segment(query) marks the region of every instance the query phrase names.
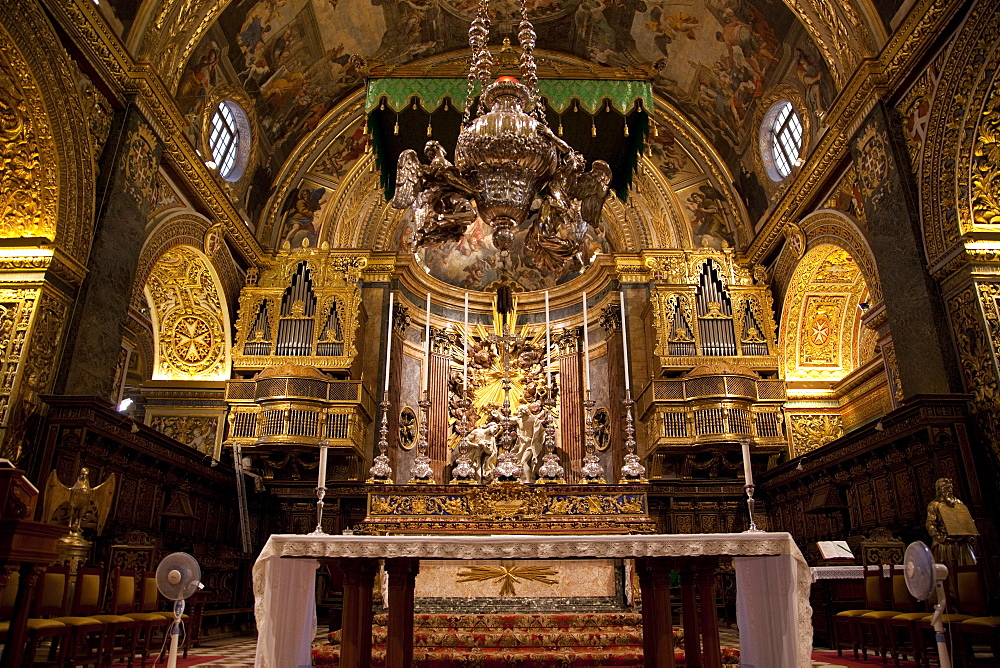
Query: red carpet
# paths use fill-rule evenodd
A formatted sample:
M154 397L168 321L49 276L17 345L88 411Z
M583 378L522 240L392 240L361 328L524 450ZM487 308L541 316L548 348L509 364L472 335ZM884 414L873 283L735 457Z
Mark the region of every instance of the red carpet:
M415 615L414 665L421 668L551 668L636 668L643 665L641 616L633 613L589 614L515 614L472 615L459 614ZM331 643L313 648L313 666L335 666L339 665L340 631L329 634ZM375 615L373 627L372 668L384 666L387 615ZM684 666L683 639L679 629L674 629L677 666ZM738 663L738 651L723 650L723 664L734 665Z

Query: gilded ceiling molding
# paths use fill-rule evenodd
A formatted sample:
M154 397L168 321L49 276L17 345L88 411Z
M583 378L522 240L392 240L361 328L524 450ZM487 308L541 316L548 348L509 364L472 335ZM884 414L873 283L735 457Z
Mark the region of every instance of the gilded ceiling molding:
M148 237L141 252L132 289L131 308L139 312L146 303L144 289L160 257L181 245L197 249L207 257L220 283L224 303L236 304L243 285L242 274L226 245L219 235L219 227L197 213L187 212L171 212L162 218Z
M952 44L951 52L943 63L940 80L933 102L934 113L929 120L920 171L921 209L925 250L933 272L942 278L957 269L954 263L947 263L951 256L964 250L961 237L983 231L1000 232L1000 141L996 138L1000 128L1000 79L996 76L1000 61L1000 51L995 36L1000 28L1000 0L986 0L975 5Z
M123 104L126 97L135 96L132 100L155 130L164 145L163 159L171 164L178 176L193 193L206 212L225 226L225 232L243 257L250 263L264 266L270 261L213 171L209 170L191 145L184 130L187 124L163 82L148 63L137 64L128 52L120 38L112 31L91 0L40 0L73 42L80 48L90 64ZM22 15L18 6L18 19ZM58 43L54 35L51 42ZM24 4L32 7L33 1Z
M733 214L732 221L737 242L744 244L754 237L753 227L749 222L749 218L739 194L735 189L735 180L725 163L718 155L712 145L703 134L672 105L658 96L654 96L656 113L655 121L664 124L676 136L683 139L682 145L686 148L694 148L695 157L707 172L713 185L722 193Z
M922 59L957 12L965 6L962 0L918 0L875 59L863 59L840 93L834 105L825 118L828 128L804 162L797 177L767 215L746 254L751 261L760 263L782 236L784 225L801 217L813 201L822 194L849 152L849 142L858 125L881 95L906 83L913 71L923 63ZM995 6L996 0L982 4Z
M281 170L272 181L272 193L265 206L258 222L258 237L278 245L273 238L277 232L281 208L289 192L312 167L329 145L363 116L364 88L361 88L346 97L326 114L313 132L302 139L285 161Z
M853 72L861 58L875 54L875 40L854 1L829 2L825 0L784 0L785 5L796 15L822 53L839 89L843 86L851 72Z
M799 261L803 255L819 245L834 245L846 251L855 261L870 291L873 305L882 302L882 292L876 263L869 245L856 221L843 212L830 209L822 209L809 214L796 225L789 225L786 231L786 241L773 269L772 286L778 296L786 294ZM802 239L795 238L800 232Z
M85 265L92 240L95 182L92 140L70 59L39 6L32 2L0 4L0 110L6 119L2 133L5 169L0 177L0 235L7 237L39 237L49 240L76 262Z
M204 33L217 19L223 10L230 4L230 0L161 0L154 19L147 24L137 52L130 34L129 45L139 60L149 60L171 92L176 92L185 64ZM133 26L132 32L138 36L137 26ZM156 0L147 0L147 4L152 4Z

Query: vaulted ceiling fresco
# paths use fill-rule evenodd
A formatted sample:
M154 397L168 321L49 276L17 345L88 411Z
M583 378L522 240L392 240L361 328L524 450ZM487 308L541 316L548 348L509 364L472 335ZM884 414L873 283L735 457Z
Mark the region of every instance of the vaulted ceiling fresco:
M773 185L762 181L759 161L749 149L757 142L752 121L766 91L778 84L793 87L811 114L820 120L835 92L823 58L781 0L698 0L686 3L645 0L529 0L528 10L538 32L538 48L568 53L591 62L596 73L622 71L652 81L654 92L677 107L710 141L741 188L744 204L754 218L762 212ZM467 48L467 28L478 3L467 0L245 0L230 4L198 43L180 78L176 96L196 145L202 140L204 110L219 90L245 92L259 133L261 156L241 193L249 217L257 221L274 180L297 145L320 125L321 120L342 98L363 86L366 78L430 56ZM492 43L514 37L516 2L493 2ZM649 138L650 151L662 158L660 169L683 169L684 156L670 153L670 133Z

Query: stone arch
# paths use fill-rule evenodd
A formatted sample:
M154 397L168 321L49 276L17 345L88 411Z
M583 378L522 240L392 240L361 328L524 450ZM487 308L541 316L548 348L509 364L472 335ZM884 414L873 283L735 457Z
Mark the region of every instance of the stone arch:
M184 245L199 249L205 254L209 232L216 228L210 220L194 212L179 212L171 211L156 223L141 251L132 291L131 306L135 311L146 305L144 288L157 261L167 252L176 247ZM242 284L241 272L225 243L212 244L212 252L206 255L214 272L218 276L229 318L236 319L231 309L237 304Z
M920 164L920 202L924 247L928 262L933 268L951 254L963 235L979 230L997 231L1000 220L1000 167L990 155L1000 149L1000 49L995 37L1000 31L1000 0L989 0L976 4L965 19L942 66L926 133L927 139Z
M870 299L867 281L859 265L842 244L829 240L814 244L795 265L792 279L782 304L781 323L779 327L779 347L782 351L782 372L787 381L840 381L869 359L860 359L858 348L862 338L860 302Z
M197 247L187 244L175 244L157 257L143 285L143 292L149 309L153 339L153 379L186 380L225 380L229 378L231 341L230 317L218 275L208 257Z
M795 270L803 256L818 245L829 244L836 246L847 252L854 260L859 268L871 294L872 303L881 303L882 295L878 270L870 247L859 224L850 216L837 210L821 209L809 214L798 223L786 226L786 240L772 274L772 288L778 300L786 295ZM794 241L799 235L801 239Z
M37 3L3 3L0 7L0 96L0 110L14 119L14 136L3 136L4 154L14 160L17 170L8 170L2 190L30 193L19 203L0 198L0 237L40 237L53 243L81 265L85 265L92 241L95 183L94 155L97 149L88 127L98 118L87 118L77 82L81 76ZM5 183L19 171L26 183Z

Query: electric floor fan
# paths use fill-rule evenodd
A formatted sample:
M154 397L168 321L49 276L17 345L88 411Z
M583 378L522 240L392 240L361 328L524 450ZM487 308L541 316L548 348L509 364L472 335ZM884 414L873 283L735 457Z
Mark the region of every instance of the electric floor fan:
M908 546L904 555L904 576L906 585L912 596L921 601L927 600L931 594L936 592L936 601L931 622L935 635L940 667L948 668L952 666L945 637L942 616L946 609L946 598L943 583L947 577L948 569L942 564L935 564L931 551L922 541L915 541Z
M158 590L166 598L174 601L174 618L169 631L170 644L167 664L167 668L176 668L180 631L186 599L203 587L201 583L201 568L193 556L183 552L175 552L165 557L157 567L155 579Z

